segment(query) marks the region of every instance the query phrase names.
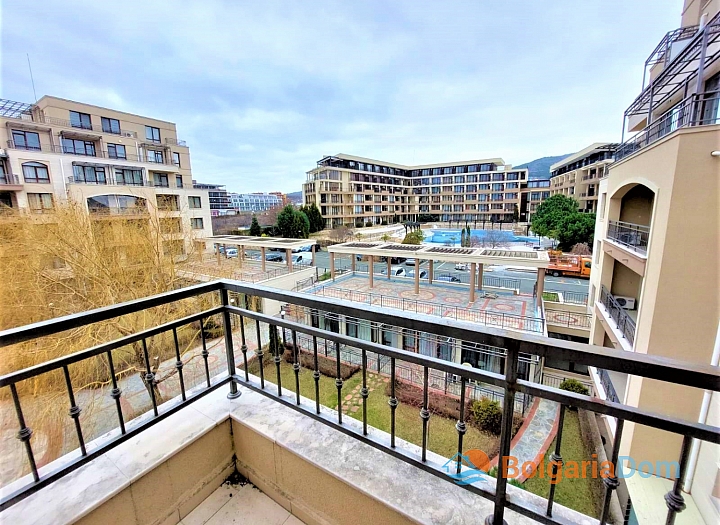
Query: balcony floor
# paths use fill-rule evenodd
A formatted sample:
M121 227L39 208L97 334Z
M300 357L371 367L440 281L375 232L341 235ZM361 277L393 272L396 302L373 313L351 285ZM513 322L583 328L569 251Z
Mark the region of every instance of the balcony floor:
M233 524L282 525L304 525L301 521L250 483L232 483L227 480L177 525L229 525Z

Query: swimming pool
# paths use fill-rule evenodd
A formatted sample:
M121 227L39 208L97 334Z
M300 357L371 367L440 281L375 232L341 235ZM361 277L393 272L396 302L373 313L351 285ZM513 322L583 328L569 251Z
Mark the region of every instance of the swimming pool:
M512 231L504 230L494 230L470 229L471 237L476 236L481 242L486 239L491 231L495 239L499 238L500 242L537 242L537 237L525 236L515 236ZM424 242L445 244L449 243L453 245L460 243L461 237L461 230L434 229L430 230L424 230L425 237Z

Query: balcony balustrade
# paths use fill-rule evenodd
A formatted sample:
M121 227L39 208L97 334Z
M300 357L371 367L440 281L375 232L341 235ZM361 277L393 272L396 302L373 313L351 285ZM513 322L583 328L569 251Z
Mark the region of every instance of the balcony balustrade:
M635 252L645 255L647 251L650 230L650 226L641 225L620 221L609 220L608 225L607 238Z
M669 524L684 510L682 483L689 466L692 439L720 444L720 428L667 416L611 401L606 401L518 378L524 355L543 357L559 355L574 363L716 392L720 390L720 373L716 367L629 353L567 341L520 334L437 317L394 310L233 281L220 280L0 332L0 348L23 343L42 343L42 338L164 305L202 297L196 313L133 333L116 340L0 376L0 390L12 400L18 433L31 475L18 481L0 500L1 512L43 489L52 490L54 483L132 438L142 444L143 432L216 390L228 387L230 402L249 390L340 432L409 465L453 484L456 474L469 473L462 463L468 386L482 383L497 391L503 407L499 456L509 456L516 395L529 396L560 403L556 458L561 463L560 444L563 431L563 417L569 406L616 418L617 426L610 461L617 465L625 423L635 423L683 436L677 480L659 505L666 504ZM504 373L495 373L337 333L236 306L231 294L240 294L308 309L325 315L352 316L362 320L481 345L489 341L505 350ZM201 383L189 389L185 383L179 342L173 337L180 396L160 406L155 396L156 375L147 343L160 334L172 334L185 325L197 325L205 349L207 326L222 331L225 347L221 373L211 378L207 350L197 355L204 364ZM26 419L23 382L58 373L68 390L70 431L75 434L80 449L41 469L36 460L37 442L31 441L31 419ZM360 357L362 412L356 425L343 422L343 412L322 408L317 385L314 400L300 396L299 373L301 366L313 367L315 386L319 382L318 343L325 343L337 363L337 402L341 406L343 381L340 366L344 350L351 347ZM554 504L554 484L546 500L509 486L505 475L459 486L493 502L490 516L477 516L477 522L502 523L508 509L542 523L593 523L590 518L562 515L569 510ZM98 357L105 362L111 382L112 418L118 421L114 431L86 446L90 433L79 416L82 408L69 372L69 367ZM459 418L457 422L457 454L444 465L437 464L428 448L428 430L433 418L428 405L429 379L442 375L459 385ZM394 421L398 402L395 389L397 374L405 366L418 371L423 395L418 417L422 443L413 451L397 447ZM151 410L135 421L127 421L122 408L124 394L118 386L114 356L129 345L137 347L144 358L143 379ZM259 349L255 351L260 377L250 374L245 326L255 326L258 335L269 327L279 327L294 364L295 392L283 388L280 377L281 354ZM381 360L388 371L389 410L392 424L390 434L369 432L367 413L367 371ZM612 472L605 480L600 524L607 524L611 499L619 481ZM263 370L265 362L277 364L277 375ZM305 338L307 348L300 349L298 336ZM301 364L300 351L311 356ZM241 328L238 333L231 330L235 321ZM236 368L236 353L242 365Z
M13 149L46 153L52 153L85 157L91 157L122 161L129 161L143 163L159 164L176 166L173 162L164 155L160 161L160 157L149 157L146 155L138 155L127 151L124 156L109 152L96 149L90 150L86 153L72 151L67 148L60 145L43 143L35 146L29 145L20 145L9 139L6 144L9 149Z
M619 331L628 342L633 346L636 329L636 323L628 314L626 310L619 303L613 295L603 285L601 289L600 300L601 304L605 307L605 309L616 324Z

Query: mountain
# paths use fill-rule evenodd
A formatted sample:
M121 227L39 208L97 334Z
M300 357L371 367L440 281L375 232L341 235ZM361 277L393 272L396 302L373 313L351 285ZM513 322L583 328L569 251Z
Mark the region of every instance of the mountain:
M563 155L543 157L521 165L513 166L513 168L529 168L529 180L542 179L550 179L550 166L555 163L572 154L572 153Z
M298 191L296 192L288 193L287 196L290 201L294 203L301 204L302 202L302 191Z

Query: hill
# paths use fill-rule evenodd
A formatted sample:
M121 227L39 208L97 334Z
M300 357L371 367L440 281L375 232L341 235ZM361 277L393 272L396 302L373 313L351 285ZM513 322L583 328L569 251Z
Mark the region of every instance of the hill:
M290 201L294 203L301 204L302 202L302 191L298 191L296 192L288 193L287 196Z
M564 158L572 154L572 153L563 155L543 157L521 165L513 166L515 168L529 168L529 180L542 179L550 179L550 166Z

